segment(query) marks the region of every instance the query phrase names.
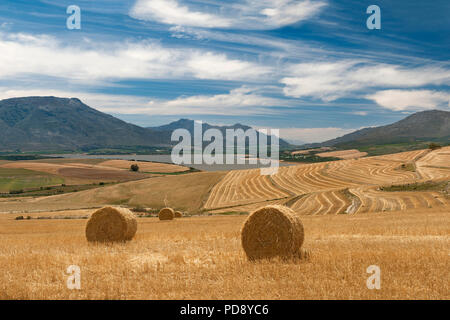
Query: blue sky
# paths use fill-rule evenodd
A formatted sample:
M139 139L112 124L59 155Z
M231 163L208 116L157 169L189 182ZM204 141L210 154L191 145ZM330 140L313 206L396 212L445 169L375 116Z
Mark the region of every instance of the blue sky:
M109 1L43 0L39 1L3 0L0 4L0 99L19 96L50 95L79 98L92 107L138 125L157 126L183 117L218 124L245 123L256 127L280 128L283 137L293 140L316 142L342 135L358 128L392 123L416 111L431 109L449 110L450 60L450 1L399 1L266 0L217 1L213 0L113 0ZM373 3L381 7L381 30L368 30L366 8ZM70 30L66 28L67 8L70 4L81 7L81 30Z

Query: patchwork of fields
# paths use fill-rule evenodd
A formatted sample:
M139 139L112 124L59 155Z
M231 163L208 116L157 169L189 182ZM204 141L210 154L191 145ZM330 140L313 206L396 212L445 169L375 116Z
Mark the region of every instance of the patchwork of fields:
M388 155L281 167L275 175L261 175L260 169L192 173L168 176L163 173L180 173L189 168L173 165L154 163L139 163L143 172L132 172L128 169L131 161L117 160L54 160L49 162L29 161L0 163L0 170L36 170L38 177L57 178L57 182L96 182L115 178L116 183L83 191L46 197L0 200L0 212L25 212L88 208L106 205L122 205L132 207L136 206L158 208L168 205L194 214L206 211L211 213L224 212L248 212L267 204L283 204L302 214L313 215L376 212L440 207L449 205L448 189L436 190L402 190L401 186L418 183L446 181L450 180L450 146L435 150L419 150ZM385 186L400 186L396 192L385 191Z
M290 207L295 211L301 214L330 214L390 211L446 206L450 204L448 190L432 191L423 190L419 192L406 191L402 192L393 192L381 191L380 187L394 185L405 185L430 181L444 181L450 179L450 146L436 150L419 150L389 155L303 165L279 168L278 173L271 176L261 176L257 170L231 171L214 187L205 205L206 209L216 212L228 210L245 211L266 204L282 204Z
M51 196L8 197L0 199L0 269L0 299L445 299L449 299L448 276L450 234L449 215L450 146L436 151L422 150L382 156L283 167L273 176L262 176L259 169L222 172L197 172L164 176L164 172L181 172L182 168L146 163L140 167L146 172L158 172L162 174L136 173L138 181L125 180L87 190ZM286 205L302 216L306 236L303 247L310 253L310 258L288 261L276 259L249 262L242 249L240 231L246 218L235 213L245 214L267 204ZM165 222L152 218L138 218L138 229L135 239L129 243L97 244L87 243L85 236L86 220L96 208L105 205L153 208L170 206L187 213L186 217ZM92 160L56 160L48 161L0 162L0 181L6 177L16 183L32 177L42 184L69 182L92 182L82 169L101 175L106 172L117 175L129 175L128 162ZM65 269L72 264L80 266L82 274L81 290L67 290ZM381 290L367 290L367 267L374 264L382 269Z

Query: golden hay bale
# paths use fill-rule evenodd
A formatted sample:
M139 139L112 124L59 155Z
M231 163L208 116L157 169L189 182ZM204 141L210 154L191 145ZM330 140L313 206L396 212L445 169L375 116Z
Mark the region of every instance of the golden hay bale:
M175 211L174 216L175 214L175 218L179 218L183 217L183 214L179 211Z
M107 242L132 240L137 230L137 221L135 215L129 210L125 208L104 207L94 212L88 221L86 227L86 236L88 241Z
M304 230L303 225L293 210L285 206L271 205L259 209L253 212L247 219L243 226L241 234L241 239L243 248L247 256L251 260L278 257L287 258L298 255L304 240Z
M173 220L175 216L175 213L173 209L171 208L164 208L160 210L159 215L158 215L160 220Z

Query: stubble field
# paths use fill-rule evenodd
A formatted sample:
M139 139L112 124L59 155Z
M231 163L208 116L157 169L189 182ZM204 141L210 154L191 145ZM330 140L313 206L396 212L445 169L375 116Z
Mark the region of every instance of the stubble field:
M304 248L311 252L310 259L283 261L276 259L249 263L240 245L240 229L246 216L215 216L191 217L162 222L154 218L138 218L138 231L134 240L128 243L112 244L87 244L84 233L86 220L14 220L15 215L7 214L0 215L1 240L0 247L0 299L449 299L450 226L449 209L435 209L372 213L368 214L307 216L302 217L306 233ZM81 290L69 290L66 285L67 277L66 270L69 265L78 265L81 269ZM369 275L366 270L372 264L381 268L381 290L368 290L366 283ZM57 213L57 215L87 215L90 211L81 210ZM48 213L30 214L32 218L49 215Z

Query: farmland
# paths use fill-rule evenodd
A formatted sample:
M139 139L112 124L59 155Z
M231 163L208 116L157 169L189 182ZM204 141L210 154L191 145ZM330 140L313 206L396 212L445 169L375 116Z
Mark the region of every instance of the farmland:
M84 237L85 220L14 220L15 215L0 215L1 238L0 249L0 299L449 299L448 256L450 226L448 209L424 209L405 212L361 214L355 215L328 215L306 216L302 218L306 233L304 248L310 250L311 258L307 260L282 261L277 259L250 263L246 258L240 243L240 229L246 216L191 217L162 223L155 218L139 218L137 235L134 240L126 244L89 244ZM374 264L380 266L382 274L381 290L370 290L366 287L367 267ZM66 268L74 264L81 267L81 290L68 290ZM92 210L53 213L62 216L85 215ZM30 214L34 219L50 213Z
M448 275L450 235L449 159L450 146L436 150L418 150L396 154L282 167L272 176L263 176L258 169L221 172L196 172L179 175L150 174L136 181L124 181L87 190L51 196L0 199L0 266L4 271L0 277L0 299L449 299ZM306 234L304 247L312 255L306 259L248 261L242 249L240 232L247 213L269 204L285 205L300 215ZM158 209L169 206L186 213L186 218L163 222L150 217L138 217L138 229L135 239L128 243L102 245L87 243L84 233L87 218L95 209L105 205ZM51 169L43 159L30 166L50 176L60 177L66 172L57 166L126 172L127 163L103 161L66 160L56 161ZM72 264L80 265L82 272L82 290L70 291L65 286L65 269ZM368 290L366 286L366 268L374 264L381 267L382 275L382 290ZM2 170L31 170L17 166L18 162L2 162ZM19 216L24 216L24 220L15 220Z

